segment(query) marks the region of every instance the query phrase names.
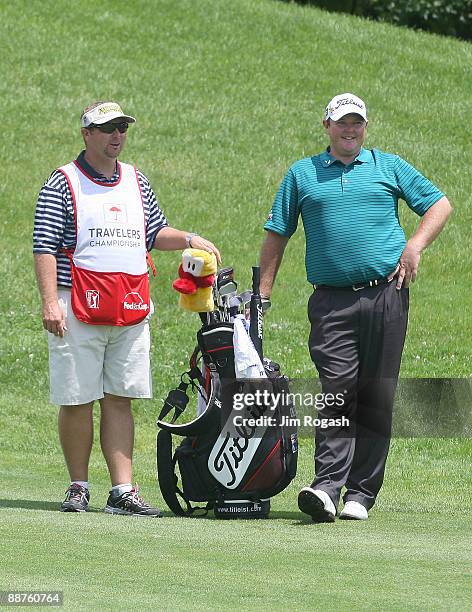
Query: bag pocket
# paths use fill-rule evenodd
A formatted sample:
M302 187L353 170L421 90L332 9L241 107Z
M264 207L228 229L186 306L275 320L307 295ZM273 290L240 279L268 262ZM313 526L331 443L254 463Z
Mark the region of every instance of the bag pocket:
M136 324L144 320L150 312L150 298L149 279L147 273L140 275L91 271L76 266L71 261L72 286L71 301L72 309L77 319L87 324L98 325L126 326Z
M208 469L208 448L197 448L198 438L185 438L175 452L176 457L179 468L184 496L189 500L198 502L215 500L218 496L218 488Z

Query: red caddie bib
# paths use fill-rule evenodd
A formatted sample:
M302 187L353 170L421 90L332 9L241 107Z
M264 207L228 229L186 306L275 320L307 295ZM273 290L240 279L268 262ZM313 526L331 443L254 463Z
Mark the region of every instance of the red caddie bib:
M147 270L145 220L142 196L136 171L133 166L118 162L119 180L111 186L96 181L85 173L75 161L58 169L67 179L73 200L77 238L75 250L68 253L71 264L72 288L71 302L74 315L83 322L94 325L128 326L141 322L150 312L150 290Z

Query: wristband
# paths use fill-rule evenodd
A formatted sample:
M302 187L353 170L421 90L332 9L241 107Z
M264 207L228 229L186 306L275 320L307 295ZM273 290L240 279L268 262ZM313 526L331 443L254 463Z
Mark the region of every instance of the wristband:
M186 247L191 249L191 245L190 244L193 237L198 236L200 235L196 233L191 233L185 236Z

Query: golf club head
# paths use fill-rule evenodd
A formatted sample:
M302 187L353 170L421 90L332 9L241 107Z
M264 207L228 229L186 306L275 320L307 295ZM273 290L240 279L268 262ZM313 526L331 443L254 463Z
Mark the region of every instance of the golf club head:
M229 313L230 322L232 322L235 316L240 312L240 308L242 305L242 303L239 295L234 294L228 295Z
M223 320L229 322L230 318L230 311L229 304L230 298L236 295L237 288L237 284L233 281L228 281L220 287L219 297L221 302L222 312L223 316Z
M252 294L251 290L247 290L243 292L238 296L240 299L242 304L244 305L249 304Z
M239 308L239 307L242 303L241 296L239 295L229 295L228 298L230 308L235 307Z
M236 294L237 290L237 283L232 280L229 280L219 286L218 289L219 296L222 297L228 296L231 294Z
M234 283L233 279L234 275L234 269L231 267L226 267L219 270L215 278L213 285L213 297L215 305L221 312L224 307L222 296L233 291L232 286L227 289L223 287L229 283Z
M219 270L216 276L216 286L219 291L220 287L229 281L234 281L234 271L233 267L226 267Z

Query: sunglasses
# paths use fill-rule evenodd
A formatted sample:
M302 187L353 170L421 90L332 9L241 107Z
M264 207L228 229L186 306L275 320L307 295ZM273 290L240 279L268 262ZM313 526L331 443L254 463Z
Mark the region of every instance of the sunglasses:
M121 134L126 132L128 130L129 124L126 122L117 123L110 122L99 125L92 125L88 127L93 127L97 129L103 133L111 134L117 129Z

